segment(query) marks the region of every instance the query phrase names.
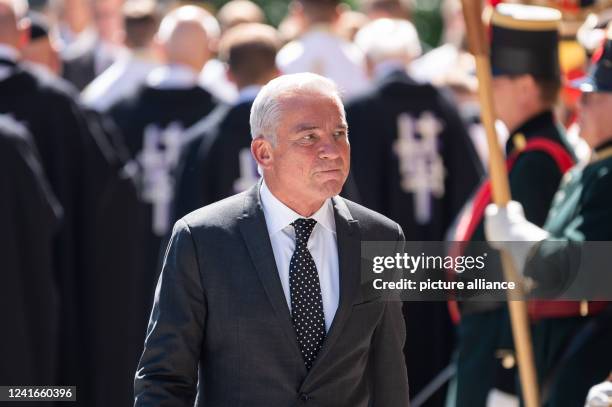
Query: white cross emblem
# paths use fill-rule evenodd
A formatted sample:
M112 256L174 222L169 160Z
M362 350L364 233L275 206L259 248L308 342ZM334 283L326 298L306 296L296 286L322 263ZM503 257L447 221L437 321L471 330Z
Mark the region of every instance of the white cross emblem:
M439 154L438 149L439 135L443 128L443 124L430 112L426 111L422 113L416 122L408 113L401 113L398 118L398 138L394 144L393 148L398 157L401 180L401 189L407 193L413 193L415 221L420 224L427 224L431 219L431 197L440 198L444 196L444 182L445 170L442 158Z
M143 169L143 181L142 196L145 201L153 205L152 229L156 235L163 236L170 228L170 210L174 192L174 179L172 174L178 163L183 142L182 137L183 129L180 123L174 121L165 128L160 128L154 124L149 125L144 129L143 149L138 153L137 158Z

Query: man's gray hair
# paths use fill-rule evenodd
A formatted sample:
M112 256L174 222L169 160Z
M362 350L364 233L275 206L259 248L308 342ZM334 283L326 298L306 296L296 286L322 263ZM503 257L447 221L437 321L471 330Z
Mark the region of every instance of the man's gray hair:
M252 138L254 139L261 136L266 138L274 144L276 143L276 132L281 113L281 101L282 97L297 94L319 94L336 98L339 106L343 106L338 88L333 81L317 74L309 73L299 73L297 74L284 75L270 81L261 90L258 94L252 106L250 114L250 125Z

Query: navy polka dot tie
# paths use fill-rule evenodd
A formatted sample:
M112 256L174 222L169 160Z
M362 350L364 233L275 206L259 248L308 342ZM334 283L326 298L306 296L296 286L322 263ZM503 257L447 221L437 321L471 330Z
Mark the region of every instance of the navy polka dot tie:
M316 223L314 219L299 218L291 224L295 228L296 242L296 247L289 266L289 278L292 318L299 346L307 369L311 368L325 339L325 324L322 297L318 273L314 260L307 247L308 240Z

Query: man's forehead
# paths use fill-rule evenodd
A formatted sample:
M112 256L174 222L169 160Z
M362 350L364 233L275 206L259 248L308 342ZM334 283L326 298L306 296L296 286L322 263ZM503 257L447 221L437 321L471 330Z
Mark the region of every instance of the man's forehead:
M325 101L331 101L343 108L343 104L336 93L332 91L328 91L296 88L298 89L291 89L281 93L277 96L277 100L281 103L285 104L294 104Z

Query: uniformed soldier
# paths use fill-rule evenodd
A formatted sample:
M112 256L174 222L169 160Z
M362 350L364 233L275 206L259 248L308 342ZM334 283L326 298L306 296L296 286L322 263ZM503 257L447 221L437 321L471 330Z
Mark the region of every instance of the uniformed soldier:
M540 228L527 220L520 203L512 202L503 210L492 204L487 210L486 231L487 239L496 246L509 248L518 270L535 281L536 286L546 286L553 280L557 286L567 286L571 261L560 263L550 259L569 259L570 250L585 246L584 241L612 241L612 116L612 26L610 26L603 54L586 77L576 83L582 92L579 114L581 135L594 150L589 164L575 166L566 176L556 196L544 227ZM533 335L535 359L544 406L574 406L583 405L590 387L601 381L609 372L612 365L612 354L609 349L612 338L612 319L609 302L565 301L561 302L541 302L534 316ZM502 241L524 242L519 246L512 247ZM603 268L608 275L609 267L596 264L597 269Z
M219 108L187 131L195 139L184 148L184 158L178 171L177 190L175 202L175 218L177 219L198 208L245 190L257 182L259 175L250 150L251 140L249 123L251 106L261 87L278 75L275 59L280 43L276 30L268 25L252 23L238 25L225 33L220 45L220 57L228 63L228 74L239 90L239 97L236 104Z
M405 232L407 241L443 241L446 230L482 177L481 165L458 113L439 91L431 85L415 82L406 72L406 65L421 52L415 27L404 19L379 19L363 27L356 36L356 43L365 53L369 70L374 81L373 89L348 101L346 107L350 136L352 160L352 171L360 203L397 221ZM452 326L444 303L407 303L404 308L408 331L420 333L408 336L405 348L412 395L418 394L449 362L452 349ZM438 393L437 406L442 402Z
M512 197L524 206L527 219L539 226L544 223L554 195L564 172L573 164L573 156L565 139L562 128L557 122L552 111L561 87L558 48L558 29L561 13L551 8L502 3L496 6L491 15L491 64L493 71L493 93L496 115L509 130L510 136L506 144L507 166ZM456 394L449 396L456 406L485 406L488 396L493 399L511 397L516 393L513 346L507 311L503 302L462 302L460 312L453 301L449 305L454 319L459 321L456 355L457 371L454 383ZM485 241L482 218L491 195L490 184L486 180L460 215L451 239L457 241ZM499 262L494 249L487 263Z

